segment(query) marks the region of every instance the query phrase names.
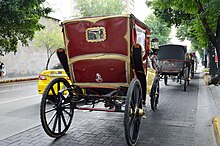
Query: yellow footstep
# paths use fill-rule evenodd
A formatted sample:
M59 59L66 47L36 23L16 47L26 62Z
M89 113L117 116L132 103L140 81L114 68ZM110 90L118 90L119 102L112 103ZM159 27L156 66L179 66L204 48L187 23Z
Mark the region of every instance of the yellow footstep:
M155 70L151 68L147 68L147 78L146 76L147 84L147 94L149 95L153 84L156 73L156 71Z

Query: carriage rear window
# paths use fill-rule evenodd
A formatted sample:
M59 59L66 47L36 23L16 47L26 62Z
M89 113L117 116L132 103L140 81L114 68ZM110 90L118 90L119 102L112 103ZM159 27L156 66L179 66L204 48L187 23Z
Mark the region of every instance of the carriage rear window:
M91 27L93 28L88 28L86 31L86 40L89 42L100 42L105 40L106 38L106 31L104 27Z

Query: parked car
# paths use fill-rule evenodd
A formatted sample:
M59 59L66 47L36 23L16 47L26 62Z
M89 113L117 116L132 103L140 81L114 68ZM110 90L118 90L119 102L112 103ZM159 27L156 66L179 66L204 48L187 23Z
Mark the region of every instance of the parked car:
M43 94L45 89L52 79L53 80L55 78L61 77L66 79L70 82L71 82L65 71L60 63L58 64L57 64L48 70L45 70L40 73L38 83L38 92L39 94Z

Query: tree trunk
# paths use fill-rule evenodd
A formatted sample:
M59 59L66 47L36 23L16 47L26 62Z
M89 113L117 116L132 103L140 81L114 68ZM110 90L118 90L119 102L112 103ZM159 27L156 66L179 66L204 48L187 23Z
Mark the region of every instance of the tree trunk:
M215 49L212 45L210 41L209 46L209 63L210 73L211 77L215 77L217 73L217 68L215 60Z
M48 70L50 60L53 55L56 51L53 51L48 57L48 59L46 65L46 70Z
M220 80L220 62L219 64L220 60L220 16L218 16L218 18L216 35L216 37L213 33L210 27L209 26L208 22L205 16L205 12L202 5L200 0L195 0L195 1L197 5L199 15L200 13L200 18L203 25L205 29L211 43L212 43L216 50L218 58L218 77L214 78L211 80L211 84L218 84Z

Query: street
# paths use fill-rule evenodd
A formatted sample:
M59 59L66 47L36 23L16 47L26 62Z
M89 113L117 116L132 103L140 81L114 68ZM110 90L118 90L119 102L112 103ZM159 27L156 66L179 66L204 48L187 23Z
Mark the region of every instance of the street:
M40 101L41 95L38 95L37 90L37 81L34 81L30 82L22 82L5 84L1 84L0 87L0 112L0 140L33 127L37 125L39 125L40 120L39 115L39 111Z
M39 119L39 104L41 96L37 94L37 82L26 82L28 83L0 85L0 114L1 118L0 131L0 146L12 145L31 146L35 145L40 146L45 146L50 145L57 146L61 145L92 146L103 146L107 145L114 146L126 146L123 123L123 113L90 112L88 111L76 111L71 126L66 135L56 140L49 137L44 132ZM146 108L146 119L143 119L140 131L138 146L205 146L216 146L212 125L212 117L217 114L214 102L210 92L204 83L203 78L197 74L188 87L186 92L183 91L183 86L178 83L168 80L168 85L164 86L163 79L160 83L160 98L158 108L154 113L150 108L149 99Z

